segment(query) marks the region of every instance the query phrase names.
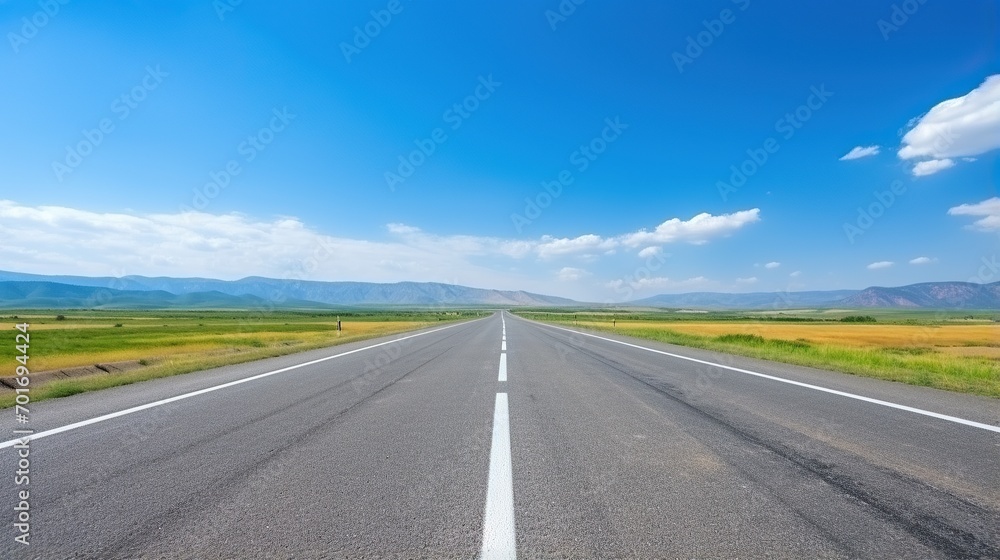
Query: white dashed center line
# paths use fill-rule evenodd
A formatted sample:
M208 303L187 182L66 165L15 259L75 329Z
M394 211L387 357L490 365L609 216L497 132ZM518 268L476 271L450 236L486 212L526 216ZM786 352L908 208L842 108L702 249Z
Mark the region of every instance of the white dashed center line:
M484 516L481 559L516 559L516 548L509 424L508 397L505 392L496 394L489 472L488 492Z
M514 511L509 419L508 396L506 392L500 392L496 394L488 480L487 499L484 512L481 559L516 559L515 515ZM506 328L501 311L502 337L498 382L507 382Z

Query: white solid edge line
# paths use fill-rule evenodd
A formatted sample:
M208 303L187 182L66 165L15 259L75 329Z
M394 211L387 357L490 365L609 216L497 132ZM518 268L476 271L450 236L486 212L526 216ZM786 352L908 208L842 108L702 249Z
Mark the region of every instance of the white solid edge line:
M505 382L507 381L507 357L505 353L501 353L500 357L498 381Z
M496 397L489 468L488 489L483 521L483 537L480 558L487 559L516 558L515 519L513 501L512 470L510 442L508 399L507 393L498 393Z
M989 431L1000 433L1000 427L982 423L899 404L832 389L752 371L668 352L569 329L541 323L535 323L540 325L599 339L676 358L729 370L823 392L918 414Z
M264 373L183 394L130 408L29 435L22 438L5 441L0 444L0 449L14 446L25 439L32 441L137 412L222 389L256 380L281 373L363 351L408 339L429 334L461 325L470 323L470 321L444 327L395 339L294 365Z

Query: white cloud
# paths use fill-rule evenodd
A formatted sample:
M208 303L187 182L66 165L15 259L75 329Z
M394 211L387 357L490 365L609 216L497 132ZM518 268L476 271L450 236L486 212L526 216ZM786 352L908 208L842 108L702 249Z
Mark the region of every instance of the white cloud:
M956 164L953 159L933 159L916 163L912 170L912 174L917 177L930 175L952 167Z
M557 276L560 281L576 281L591 274L589 272L583 269L570 267L564 267L558 272Z
M873 270L886 269L891 267L895 264L891 261L877 261L879 262L874 262L866 266L869 270Z
M621 246L632 247L647 245L640 253L654 249L654 245L683 241L695 244L703 244L715 237L725 237L749 224L759 221L759 208L716 216L706 213L699 214L686 221L674 217L662 223L653 231L642 230L613 237L604 237L593 234L582 235L574 238L559 238L544 236L534 244L534 250L539 258L546 259L569 255L592 255L596 253L613 254L615 249Z
M769 262L764 265L764 268L769 269L775 269L780 267L782 263L771 261L773 262Z
M1000 96L1000 75L994 75L986 78L982 84L965 95L940 102L922 116L911 121L912 128L904 135L898 155L901 159L928 158L939 161L951 161L950 158L975 156L1000 148ZM914 168L914 174L920 176L917 172L919 165ZM935 172L945 168L941 167L930 172ZM947 167L952 166L953 160Z
M856 146L846 154L838 159L841 161L853 160L880 154L880 146L877 145L867 146L868 147Z
M101 213L56 206L28 207L0 199L0 233L6 241L0 248L0 261L17 270L45 274L74 274L104 276L131 274L177 276L204 276L229 280L252 275L286 278L337 280L395 281L405 279L445 281L457 280L474 285L488 285L497 276L490 269L470 263L468 256L502 254L503 244L488 238L436 238L397 223L386 228L403 236L401 241L377 242L324 235L294 218L282 217L263 220L239 214L218 215L199 212L164 214ZM26 248L20 255L10 247Z
M642 245L662 244L680 241L684 241L696 244L706 243L710 238L727 236L745 226L756 222L760 220L758 207L748 210L716 216L706 213L699 214L686 221L674 218L665 221L656 227L654 231L641 230L637 232L620 236L616 239L626 246L635 247Z
M235 213L220 214L192 211L163 214L143 214L132 212L99 212L56 206L28 206L0 199L0 263L0 267L29 273L113 276L132 274L151 276L198 276L232 280L246 276L379 282L432 281L502 289L522 289L585 298L598 296L586 293L586 286L569 282L592 274L578 263L600 261L628 246L636 233L607 237L591 234L562 238L548 236L526 239L465 235L437 235L407 224L391 223L385 226L386 239L370 240L331 236L293 217L262 218ZM640 245L642 256L663 254L659 243L671 240L696 242L731 233L759 219L757 209L724 216L702 214L686 221L668 220L654 233L647 234L660 240ZM663 287L672 288L698 287L701 277L686 280L650 279L637 282L639 288ZM602 275L613 278L617 271L602 268ZM545 262L554 260L560 264L547 270Z
M936 258L931 258L922 256L910 260L908 264L915 265L920 265L931 264L938 261Z
M789 276L795 278L796 278L802 275L801 271L795 271L791 273L790 272Z
M391 223L386 225L386 228L390 233L403 235L408 234L418 233L421 231L419 228L410 226L404 224L396 223Z
M555 238L548 236L543 236L535 248L539 257L545 259L563 255L601 251L612 249L616 245L614 240L606 239L594 234L589 234L571 238Z
M623 287L627 286L636 291L653 290L687 290L703 288L715 285L716 283L703 276L699 276L681 280L673 280L667 277L660 277L640 278L629 281L618 279L610 282L605 285L619 292Z
M752 284L757 282L759 278L755 277L749 277L745 278L736 278L736 283L743 284Z
M638 252L638 256L641 258L647 258L659 255L662 253L662 248L658 246L651 246L643 249Z
M963 204L948 210L948 215L959 216L966 216L981 217L968 227L975 230L986 232L1000 231L1000 198L994 197L975 204Z
M511 258L520 259L534 251L534 244L528 241L512 240L499 241L497 248L500 253Z

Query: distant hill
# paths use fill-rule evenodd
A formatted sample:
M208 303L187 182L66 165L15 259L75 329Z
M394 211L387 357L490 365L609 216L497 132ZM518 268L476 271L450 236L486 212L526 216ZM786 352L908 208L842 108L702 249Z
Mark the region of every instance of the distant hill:
M333 308L383 306L439 306L544 307L589 305L569 299L520 291L493 290L437 283L415 282L389 283L299 281L252 277L231 281L210 279L131 276L120 277L49 276L0 271L0 308L83 307L153 308L162 307L231 308L277 307L290 308ZM871 287L864 290L734 293L700 292L680 294L664 294L624 303L628 306L707 309L732 309L849 308L1000 309L1000 282L982 285L964 282L931 282L893 288Z
M709 309L784 309L804 307L829 308L901 308L926 309L1000 309L1000 282L989 284L977 284L965 282L928 282L893 288L881 287L870 287L863 290L810 291L796 292L720 293L707 292L678 294L665 294L630 302L630 305L660 307Z
M870 287L844 299L840 304L846 307L934 308L969 309L1000 309L1000 282L988 284L978 284L966 282L934 282L915 284L896 288L880 287Z
M213 291L179 295L160 290L140 291L69 285L53 282L0 282L0 308L112 308L143 309L177 307L213 309L228 308L249 308L263 305L266 301L255 296L233 296Z
M839 305L842 300L857 293L857 290L837 290L833 291L771 292L739 293L699 292L679 294L663 294L631 302L629 305L658 307L712 309L785 309L801 307L828 307Z
M231 281L197 278L183 278L128 276L120 278L107 277L49 276L0 271L0 282L34 282L134 292L162 292L177 296L213 293L223 296L243 297L252 296L258 300L244 300L251 306L265 304L285 307L293 304L297 307L319 304L342 306L400 305L423 306L468 305L509 306L549 306L580 305L573 300L521 291L492 290L437 283L404 282L388 284L357 282L329 282L286 280L252 277ZM9 307L15 306L5 297L0 296L0 306ZM226 306L238 305L239 300L223 300ZM138 297L133 293L127 297Z

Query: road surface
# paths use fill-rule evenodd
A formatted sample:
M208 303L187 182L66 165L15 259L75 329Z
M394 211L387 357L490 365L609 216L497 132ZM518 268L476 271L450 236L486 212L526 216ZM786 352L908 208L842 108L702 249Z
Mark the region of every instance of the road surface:
M498 313L480 320L43 402L31 407L32 438L26 449L8 434L0 452L5 520L0 558L332 558L341 557L778 558L1000 558L1000 401L614 336L578 333ZM18 491L29 490L27 527L17 528ZM28 453L30 483L15 486L19 455ZM8 432L17 428L12 410L5 410ZM14 541L27 528L29 546Z

